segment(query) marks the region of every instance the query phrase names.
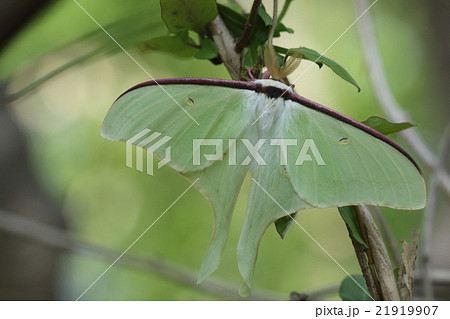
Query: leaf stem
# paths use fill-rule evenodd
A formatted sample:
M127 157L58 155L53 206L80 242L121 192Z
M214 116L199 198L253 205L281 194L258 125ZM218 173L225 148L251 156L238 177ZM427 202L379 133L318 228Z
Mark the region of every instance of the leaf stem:
M252 30L257 11L260 6L262 1L260 0L254 0L250 13L248 17L245 25L244 30L241 36L238 40L235 46L235 51L240 54L243 50L248 44L248 40Z
M289 7L292 2L292 0L286 0L284 3L282 10L278 17L278 21L281 22L285 15Z

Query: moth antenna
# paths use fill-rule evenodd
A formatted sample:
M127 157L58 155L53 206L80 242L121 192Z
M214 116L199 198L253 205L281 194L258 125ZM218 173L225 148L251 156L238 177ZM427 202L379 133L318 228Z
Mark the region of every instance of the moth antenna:
M273 79L277 80L281 79L280 74L280 67L278 62L278 58L276 54L275 50L272 44L268 43L265 49L264 54L264 60L266 67Z
M302 60L303 54L299 51L301 50L296 50L293 54L286 57L283 65L280 70L280 74L283 78L286 77L297 69L300 64Z

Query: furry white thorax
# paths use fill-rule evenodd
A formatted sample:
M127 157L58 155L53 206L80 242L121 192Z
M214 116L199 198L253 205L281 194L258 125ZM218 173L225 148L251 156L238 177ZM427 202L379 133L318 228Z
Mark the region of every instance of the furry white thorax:
M267 135L274 124L276 124L281 119L285 117L286 109L284 98L271 98L263 93L257 93L253 91L249 91L248 106L253 124L257 126L258 130L262 136ZM293 92L292 88L278 81L267 79L262 79L254 81L260 83L264 86L272 86L283 90L287 90Z
M291 92L293 92L292 88L283 83L282 82L270 79L260 79L253 81L256 83L260 83L264 86L271 86L279 88L284 90L288 90Z

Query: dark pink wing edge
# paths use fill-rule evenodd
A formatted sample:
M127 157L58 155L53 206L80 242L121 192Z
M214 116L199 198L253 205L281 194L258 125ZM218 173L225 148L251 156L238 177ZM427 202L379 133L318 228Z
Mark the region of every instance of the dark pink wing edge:
M205 78L168 78L149 81L138 84L132 87L119 96L119 98L129 92L147 86L171 84L186 84L220 86L232 88L245 89L267 94L272 97L280 97L286 100L291 100L299 103L307 107L328 115L338 120L353 126L359 129L390 145L396 149L412 162L412 163L422 175L422 173L418 165L414 160L404 149L384 135L364 124L320 104L301 96L282 89L270 86L264 86L259 83L253 82Z

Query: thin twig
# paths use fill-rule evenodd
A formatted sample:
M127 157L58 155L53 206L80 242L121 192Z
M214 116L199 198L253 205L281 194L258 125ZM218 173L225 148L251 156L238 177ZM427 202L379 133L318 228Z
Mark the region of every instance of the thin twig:
M332 285L327 287L324 287L308 294L308 300L315 301L323 300L323 297L326 295L338 292L340 287L340 284L336 285Z
M273 22L269 35L268 40L268 44L272 46L273 38L277 25L278 21L278 0L273 0L273 15L272 20L273 18Z
M69 69L75 66L79 66L95 58L105 55L117 52L121 49L114 47L114 48L107 50L100 48L92 51L79 57L74 59L63 65L54 69L45 75L36 80L29 84L25 87L14 93L7 95L6 103L10 103L21 98L27 94L37 89L37 88L51 79L59 75Z
M372 21L369 13L365 13L359 21L359 32L364 51L364 56L369 72L370 79L380 105L390 120L394 122L410 122L409 117L396 100L389 86L375 37L375 34ZM419 135L414 127L399 133L412 150L419 156L428 168L435 173L438 181L450 197L450 175L440 163L438 158L433 153ZM368 0L355 0L355 5L359 16L365 10L368 4Z
M423 227L423 235L421 263L423 274L423 279L425 300L434 300L433 291L433 284L430 275L431 254L432 246L432 239L437 205L438 193L439 193L438 186L438 179L435 172L430 177L429 182L428 193L429 195L428 204L424 214ZM438 154L441 164L444 164L449 152L450 146L450 126L447 126L444 134L440 140Z
M108 261L115 261L119 253L84 242L76 238L74 234L59 229L52 226L37 222L21 215L9 213L0 209L0 230L23 237L30 240L56 248L86 254L90 256ZM184 286L198 290L211 295L223 297L227 299L243 299L238 294L238 286L215 279L206 280L200 285L196 284L197 278L194 272L168 262L163 261L147 257L146 258L134 256L128 254L121 258L118 263L135 268L151 272L173 281ZM286 296L269 292L254 290L251 297L244 299L249 300L287 300Z
M241 53L243 50L248 44L248 40L252 30L257 11L260 6L262 1L260 0L254 0L251 10L246 22L243 33L236 43L235 50L237 53Z
M381 228L382 232L385 237L388 244L389 250L391 251L395 264L396 267L400 267L400 266L402 262L400 249L399 251L398 247L397 242L396 242L393 234L389 226L386 221L382 215L380 210L378 207L374 206L368 206L369 210L375 215L377 221Z
M339 292L340 284L335 284L333 285L324 287L316 290L316 291L308 293L301 293L294 291L290 293L290 297L289 300L294 301L317 301L324 300L324 296L335 293Z

